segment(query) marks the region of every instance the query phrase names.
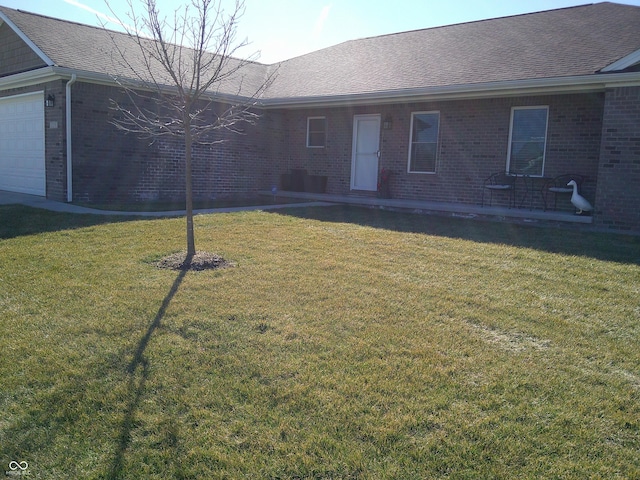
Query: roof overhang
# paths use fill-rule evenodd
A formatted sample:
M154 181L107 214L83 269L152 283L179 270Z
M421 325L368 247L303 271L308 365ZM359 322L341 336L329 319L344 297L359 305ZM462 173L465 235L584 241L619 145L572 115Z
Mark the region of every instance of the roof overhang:
M135 89L151 91L156 91L143 82L129 79L123 79L121 84L114 76L95 72L85 71L55 66L48 66L4 77L0 77L0 90L12 88L26 87L52 81L61 80L68 80L75 74L78 81L114 87L125 87ZM225 103L235 103L241 101L248 101L252 99L217 92L212 92L209 97L210 99ZM171 94L177 91L176 87L167 86L163 88L163 93ZM259 106L259 102L256 102L256 106Z
M256 107L268 109L371 105L447 100L458 100L538 95L601 92L611 88L640 86L640 71L639 72L613 73L566 77L521 80L418 88L344 95L324 96L269 98L253 99ZM0 78L0 89L24 87L62 79L67 81L74 73L79 81L118 87L118 82L112 76L93 72L75 70L61 67L49 66ZM226 103L231 103L248 100L246 98L218 93L212 93L211 98ZM167 87L167 93L173 91L172 87ZM128 84L129 87L136 88L135 85Z
M56 74L54 67L48 66L3 77L0 77L0 89L4 89L26 87L43 83L68 78L65 76Z
M580 93L604 91L610 88L629 86L640 86L640 71L629 73L614 73L579 76L518 80L499 82L454 85L383 91L348 95L278 98L263 99L260 104L264 108L298 108L384 104L442 100L459 100L498 97L508 97L528 95Z

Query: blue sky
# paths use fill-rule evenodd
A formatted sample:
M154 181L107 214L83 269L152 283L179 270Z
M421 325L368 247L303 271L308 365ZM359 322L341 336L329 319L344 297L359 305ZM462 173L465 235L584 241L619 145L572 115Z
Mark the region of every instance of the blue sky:
M246 11L239 24L238 33L239 39L247 38L251 45L243 53L247 56L256 52L260 53L259 62L272 63L340 43L347 40L431 27L586 4L589 0L401 0L390 1L370 0L245 0ZM110 14L103 0L0 0L0 5L92 25L99 25L98 15ZM175 8L186 2L177 0L157 0L162 13L172 15ZM125 17L128 8L126 0L109 0L109 4L119 16ZM619 0L615 2L640 6L640 0ZM223 0L223 4L233 7L233 0ZM117 25L111 24L110 28L118 29ZM140 0L132 0L135 5Z

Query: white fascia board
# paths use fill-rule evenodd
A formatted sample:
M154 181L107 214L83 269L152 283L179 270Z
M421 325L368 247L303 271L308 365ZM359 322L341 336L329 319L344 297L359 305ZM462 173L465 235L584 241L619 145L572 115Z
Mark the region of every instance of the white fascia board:
M0 77L0 90L29 86L57 80L69 80L75 73L79 79L92 83L99 83L107 85L117 85L113 78L108 76L89 72L76 71L72 69L53 66L49 66L11 75L4 77Z
M4 22L28 45L39 57L46 65L51 66L56 64L30 39L4 14L0 10L0 19Z
M122 78L122 83L116 78L110 75L95 72L75 70L63 67L52 67L51 70L60 78L70 79L72 74L76 75L78 81L109 86L122 88L137 89L144 91L153 92L158 90L149 83L146 83L140 80ZM238 102L248 102L250 98L216 92L207 93L207 98L218 102L232 104ZM162 92L166 94L172 94L177 92L177 87L168 85L166 86L161 86ZM256 102L256 107L261 107L260 102Z
M43 67L38 69L11 75L4 77L0 77L0 90L30 86L61 79L66 77L55 74L53 67Z
M132 89L137 89L151 92L158 90L149 82L128 78L122 78L121 81L117 78L111 75L87 71L76 70L63 67L54 67L51 69L63 78L70 78L72 74L76 74L78 81L117 87ZM223 100L243 99L244 98L226 94L212 93L210 97ZM172 93L178 91L175 86L168 85L161 86L161 90L166 93Z
M264 99L261 103L262 108L300 108L330 106L342 106L384 104L419 101L454 100L531 95L579 93L598 91L623 86L640 86L640 72L627 73L591 75L484 83L397 90L347 95Z
M623 70L636 64L640 62L640 50L638 50L622 58L602 69L601 72L613 72Z
M550 94L562 94L604 91L610 88L640 86L640 71L627 73L612 73L581 76L512 81L397 90L333 96L266 98L255 99L255 107L264 109L320 107L385 104L441 100L456 100ZM68 79L76 73L78 81L114 86L118 86L116 80L109 75L60 67L45 67L35 70L0 78L0 89L12 88L31 85L59 79ZM233 95L212 93L209 98L224 103L233 103L250 99ZM173 92L176 88L167 87L166 92ZM141 82L138 88L145 89ZM134 83L128 87L136 88Z

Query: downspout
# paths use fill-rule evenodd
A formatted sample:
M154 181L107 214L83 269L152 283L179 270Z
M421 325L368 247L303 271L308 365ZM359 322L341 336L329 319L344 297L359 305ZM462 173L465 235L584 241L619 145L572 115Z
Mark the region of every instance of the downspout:
M66 83L66 163L67 185L67 202L71 202L73 197L72 174L72 133L71 110L71 87L77 78L75 73L71 75L71 79Z

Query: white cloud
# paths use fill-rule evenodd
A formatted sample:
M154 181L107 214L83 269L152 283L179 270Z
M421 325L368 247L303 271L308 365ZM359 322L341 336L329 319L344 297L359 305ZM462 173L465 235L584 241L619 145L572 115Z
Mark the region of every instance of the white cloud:
M135 28L123 23L119 20L104 13L94 9L86 5L81 3L76 0L64 0L64 2L89 12L95 15L102 20L123 27L129 31L135 31Z
M314 28L314 35L317 36L321 34L332 7L332 3L328 5L325 5L322 9L318 18L316 21Z

